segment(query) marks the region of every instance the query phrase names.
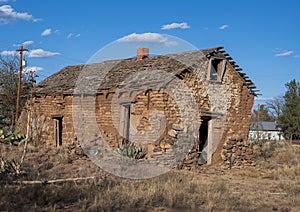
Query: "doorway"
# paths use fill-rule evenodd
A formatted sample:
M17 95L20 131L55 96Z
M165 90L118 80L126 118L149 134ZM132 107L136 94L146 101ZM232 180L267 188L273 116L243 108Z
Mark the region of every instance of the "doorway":
M63 126L62 122L63 120L63 116L61 115L53 115L51 116L54 122L54 138L56 147L62 146L62 130Z
M199 152L202 152L205 147L207 144L209 132L209 121L212 119L209 117L202 117L202 121L201 125L199 129Z
M202 120L201 125L199 129L199 155L200 153L199 160L199 164L201 165L207 163L209 163L210 159L208 157L208 153L210 149L211 144L209 136L210 132L210 127L211 117L209 116L205 116L201 118Z

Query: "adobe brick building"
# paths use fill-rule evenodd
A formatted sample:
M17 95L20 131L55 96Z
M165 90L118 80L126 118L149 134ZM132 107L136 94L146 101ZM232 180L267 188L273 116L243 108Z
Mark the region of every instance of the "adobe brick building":
M207 161L200 161L203 156L202 152L212 151L212 157L207 159L208 163L221 158L222 148L229 139L237 138L246 142L248 133L252 107L256 90L253 83L222 47L173 54L149 57L149 50L144 48L137 51L137 58L108 61L94 64L68 66L39 83L33 90L32 98L28 102L28 110L24 110L20 119L24 131L28 128L35 144L42 145L63 146L68 144L80 142L94 132L90 125L93 119L99 134L94 137L101 137L113 149L125 143L130 142L143 147L147 152L146 158L153 157L169 152L188 137L188 142L192 142L192 147L189 151L190 156L185 159L196 163L203 163ZM77 129L85 129L81 136ZM103 76L103 70L109 70Z

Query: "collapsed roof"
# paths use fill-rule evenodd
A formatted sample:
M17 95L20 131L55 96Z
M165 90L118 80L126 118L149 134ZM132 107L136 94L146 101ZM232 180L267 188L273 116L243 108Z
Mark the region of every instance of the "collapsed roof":
M207 60L212 57L216 57L226 59L232 67L239 75L249 89L250 90L250 94L257 95L256 87L254 84L242 70L234 61L230 55L225 51L223 47L216 47L214 48L185 52L174 54L162 55L150 57L140 60L134 58L115 60L106 61L98 63L83 65L84 64L78 65L68 66L47 78L34 87L33 92L34 95L73 95L76 87L80 82L85 80L86 82L81 84L88 85L83 89L88 89L91 87L97 87L98 90L108 90L118 86L128 77L139 72L147 70L158 70L165 71L177 77L182 71L189 70L201 69L200 65L202 60Z

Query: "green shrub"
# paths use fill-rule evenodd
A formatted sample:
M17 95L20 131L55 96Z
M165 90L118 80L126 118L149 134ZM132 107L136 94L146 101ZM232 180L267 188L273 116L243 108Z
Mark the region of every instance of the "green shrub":
M8 131L6 134L3 130L0 130L0 142L3 143L12 145L16 145L16 146L21 144L26 141L26 136L19 133L19 130L12 131Z
M134 144L133 144L130 143L119 146L116 150L116 152L120 155L131 158L135 159L139 159L143 158L146 154L146 153L145 149L139 146L135 146Z

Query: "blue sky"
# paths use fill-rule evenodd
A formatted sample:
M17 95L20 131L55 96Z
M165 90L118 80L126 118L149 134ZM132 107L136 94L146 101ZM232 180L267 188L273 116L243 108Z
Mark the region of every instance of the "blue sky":
M49 1L33 0L0 0L0 54L3 56L11 54L22 43L30 50L25 56L28 66L38 70L40 80L56 72L65 66L69 65L86 63L93 54L105 46L119 39L152 39L151 42L161 42L160 34L175 36L189 42L199 49L214 47L219 45L224 46L228 52L254 82L262 95L255 103L284 94L285 90L284 84L293 79L300 80L300 12L300 0L289 0L281 1L277 0L225 1L202 1L198 0L190 1L165 0L137 1L118 1L114 0L106 1L88 0L84 1L70 0L53 0ZM132 49L133 55L136 49Z

